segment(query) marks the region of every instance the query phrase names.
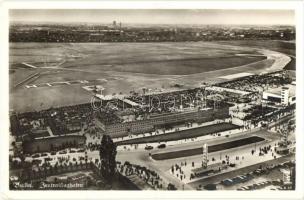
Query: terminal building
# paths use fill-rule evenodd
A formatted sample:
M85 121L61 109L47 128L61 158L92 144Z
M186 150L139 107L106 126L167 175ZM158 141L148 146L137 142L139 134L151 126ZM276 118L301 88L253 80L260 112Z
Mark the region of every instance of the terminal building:
M224 107L226 108L216 109L195 110L189 111L168 113L152 114L144 119L140 120L121 120L121 116L117 116L117 121L112 123L111 121L106 122L101 118L97 116L95 120L95 124L113 138L118 137L122 137L134 134L138 134L147 133L151 132L157 129L172 125L172 124L185 123L190 121L194 121L202 123L204 122L211 121L215 119L224 119L229 117L229 111L228 107Z
M265 103L275 105L286 106L295 104L296 102L295 90L296 88L294 84L290 84L288 85L276 88L272 88L264 92L263 93L263 103Z

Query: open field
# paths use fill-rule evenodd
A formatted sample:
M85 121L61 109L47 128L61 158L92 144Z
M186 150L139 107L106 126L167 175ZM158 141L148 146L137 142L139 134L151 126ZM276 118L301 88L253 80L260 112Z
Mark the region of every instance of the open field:
M97 66L99 71L113 71L150 74L171 75L182 75L199 73L214 70L221 69L243 65L265 59L265 57L253 50L231 49L225 46L208 43L188 43L106 43L66 44L22 43L15 43L10 45L11 54L10 55L10 62L12 67L21 62L26 62L39 67L52 66L56 66L56 62L63 62L60 66L65 68L90 69L91 66ZM31 53L27 51L30 47Z
M221 151L246 145L262 141L266 139L257 136L253 136L251 137L245 138L237 140L231 141L224 143L208 146L208 153L212 153L214 152ZM152 154L152 158L156 160L160 160L173 159L177 158L184 157L192 156L202 154L202 147L200 148L189 149L177 151L164 153Z
M248 46L252 47L263 48L279 52L294 56L296 55L296 46L295 42L284 41L272 40L236 40L232 41L223 41L218 43L224 44L240 46Z
M295 63L296 57L295 59L296 53L296 46L295 41L293 42L288 41L284 41L260 40L254 41L252 40L243 40L239 41L228 41L220 42L220 43L232 45L248 46L260 48L264 48L275 51L283 53L291 56L292 60L285 68L285 69L290 70L295 70L296 68L296 61Z
M221 123L219 124L207 125L207 126L196 128L181 131L164 134L160 135L144 137L145 138L139 138L118 142L115 144L119 145L136 144L147 143L160 142L178 140L190 138L198 137L210 134L215 133L226 131L234 129L239 128L239 126L233 124L225 123Z
M263 52L246 46L241 47L207 42L182 42L178 43L91 43L87 44L79 43L14 43L10 44L10 108L18 112L46 109L50 107L55 107L89 102L92 94L81 88L87 84L61 85L55 85L51 87L38 88L26 88L26 85L79 80L97 80L88 84L100 84L105 88L105 94L109 94L122 92L128 95L129 91L141 91L141 87L175 89L173 85L177 83L185 89L197 86L204 81L219 81L218 77L242 72L259 73L273 65L275 58L270 57ZM39 72L39 77L28 79L31 75ZM26 63L38 68L27 67L20 63ZM105 79L100 82L96 79ZM12 87L19 83L18 87Z

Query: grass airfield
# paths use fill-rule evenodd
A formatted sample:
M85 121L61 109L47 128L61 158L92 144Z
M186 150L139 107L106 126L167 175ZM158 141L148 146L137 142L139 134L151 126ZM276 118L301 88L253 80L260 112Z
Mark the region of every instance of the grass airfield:
M180 43L67 43L10 43L10 109L20 112L45 109L53 107L89 102L92 94L81 87L88 85L102 85L105 89L106 95L121 92L127 94L132 90L140 91L142 87L176 90L181 88L173 88L177 82L184 89L200 85L201 82L221 81L218 77L235 73L246 72L258 73L271 66L274 61L258 49L247 46L237 46L207 42L184 42ZM88 84L60 85L49 87L26 88L30 85L74 80L88 80ZM39 72L38 76L22 83L27 77ZM36 67L30 68L21 63L27 63ZM14 86L21 82L17 87Z

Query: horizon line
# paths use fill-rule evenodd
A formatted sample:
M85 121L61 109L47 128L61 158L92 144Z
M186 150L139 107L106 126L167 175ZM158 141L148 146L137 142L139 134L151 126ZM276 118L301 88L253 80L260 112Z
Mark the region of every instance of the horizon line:
M297 25L293 24L286 24L282 23L282 24L277 23L273 24L262 24L256 23L257 24L252 24L230 23L232 24L226 23L221 24L217 23L208 23L210 24L204 23L160 23L135 23L137 22L130 23L126 23L128 22L123 23L121 22L123 26L124 24L131 25L230 25L249 26L291 26L295 27ZM72 22L68 22L50 21L45 21L41 22L37 21L24 21L16 20L12 20L8 22L10 23L14 23L33 24L85 24L89 25L93 24L108 25L112 25L112 22L75 22L77 21ZM120 23L119 21L116 22Z

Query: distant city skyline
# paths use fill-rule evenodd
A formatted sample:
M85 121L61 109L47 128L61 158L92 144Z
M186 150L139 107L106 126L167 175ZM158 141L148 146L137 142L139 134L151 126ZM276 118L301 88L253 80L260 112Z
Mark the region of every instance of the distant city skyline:
M10 22L26 22L31 23L35 22L48 23L91 23L110 24L114 21L121 22L124 24L200 24L204 25L209 24L236 25L295 25L295 15L293 10L234 10L206 9L192 10L170 9L172 10L164 9L143 9L135 10L129 9L125 10L117 9L118 10L108 9L91 10L85 9L81 10L77 9L13 9L9 11Z

